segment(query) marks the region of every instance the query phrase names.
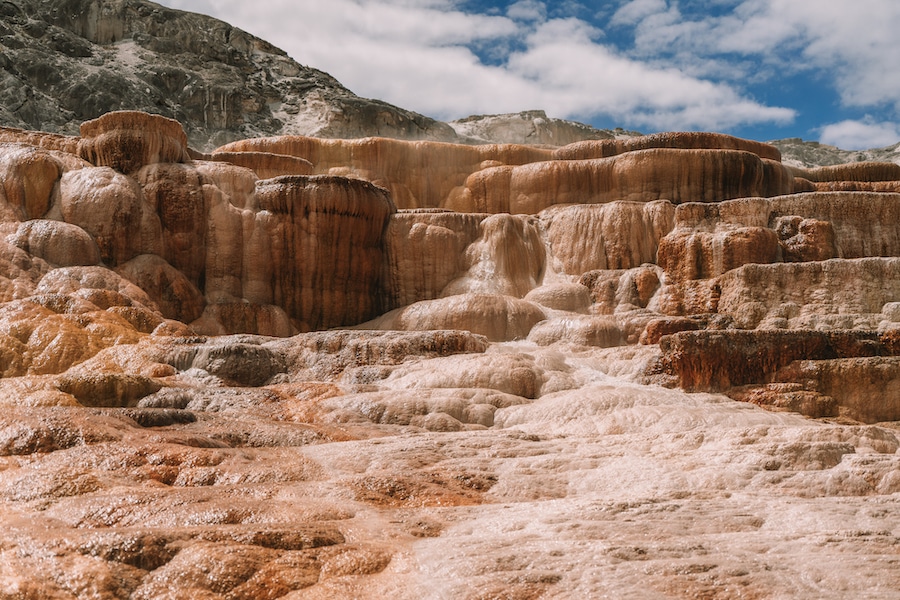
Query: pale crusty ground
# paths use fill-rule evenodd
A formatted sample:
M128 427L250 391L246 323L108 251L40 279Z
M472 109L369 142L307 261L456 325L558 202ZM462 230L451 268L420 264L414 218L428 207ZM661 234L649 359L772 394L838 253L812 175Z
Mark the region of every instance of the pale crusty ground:
M157 408L173 399L163 392L145 397L138 408L6 407L0 423L0 598L900 598L900 448L896 426L839 425L761 409L713 394L693 394L635 383L635 374L653 348L602 350L516 343L493 345L487 353L411 361L387 369L369 384L285 382L262 388L227 388L185 372L169 381L185 387L186 408ZM515 386L511 379L478 380L478 361L502 374L502 363L530 367L548 391L536 399L490 389Z

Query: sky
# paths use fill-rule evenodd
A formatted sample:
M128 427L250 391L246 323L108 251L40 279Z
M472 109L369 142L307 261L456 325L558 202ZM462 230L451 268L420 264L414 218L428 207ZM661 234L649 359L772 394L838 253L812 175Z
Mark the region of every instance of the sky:
M692 130L721 132L761 141L797 137L853 150L884 147L900 141L900 7L898 0L521 0L264 0L156 0L164 5L214 16L278 46L299 63L328 72L356 94L385 101L445 121L477 114L494 114L542 109L551 117L575 120L601 128L620 127L645 133Z

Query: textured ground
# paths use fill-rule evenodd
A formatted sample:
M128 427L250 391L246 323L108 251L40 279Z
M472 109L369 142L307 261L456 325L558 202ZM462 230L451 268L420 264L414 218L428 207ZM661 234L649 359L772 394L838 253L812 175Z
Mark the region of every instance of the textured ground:
M5 598L425 598L900 598L900 445L896 426L842 425L764 410L714 394L688 394L632 381L652 351L506 343L479 353L412 360L396 365L352 369L335 382L286 381L259 388L227 386L198 370L170 376L172 387L144 397L135 408L6 407L0 421L0 597ZM511 384L497 379L467 389L481 366L512 372L510 365L530 363L544 390L535 400L497 390ZM369 384L349 384L367 374Z

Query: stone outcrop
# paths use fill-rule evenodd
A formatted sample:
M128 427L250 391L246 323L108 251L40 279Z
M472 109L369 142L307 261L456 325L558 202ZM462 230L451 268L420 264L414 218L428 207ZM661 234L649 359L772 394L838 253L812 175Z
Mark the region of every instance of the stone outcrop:
M642 136L629 136L622 138L593 141L574 142L555 151L555 157L564 160L577 160L605 158L635 151L653 149L685 149L706 150L710 149L743 151L752 153L763 159L781 162L781 154L777 147L763 143L722 134L706 132L668 132Z
M450 126L350 93L326 74L298 65L265 42L217 21L137 0L13 0L0 3L0 124L0 188L0 596L31 598L372 598L705 597L881 597L896 587L896 515L900 509L900 287L900 198L891 151L847 156L842 167L800 163L774 146L718 134L601 132L534 113L471 118Z
M548 117L543 110L535 110L499 115L474 115L448 123L462 139L484 144L498 143L503 144L523 144L557 146L563 146L587 140L603 140L614 139L618 136L638 135L633 132L599 130L584 124Z
M354 325L395 310L378 327L420 328L470 326L494 339L524 338L544 309L567 312L634 315L625 320L626 339L636 341L655 317L716 313L740 327L879 326L882 305L896 300L889 284L890 257L900 255L900 237L894 225L900 205L896 194L799 192L795 171L780 165L776 148L717 134L672 134L581 142L557 150L515 145L469 146L383 139L325 140L298 136L239 141L209 154L190 153L178 123L160 116L120 111L84 124L71 156L37 136L20 133L4 153L4 210L11 222L22 222L8 241L49 267L105 264L139 286L156 318L140 317L143 330L172 318L210 334L259 333L284 336L311 329ZM821 170L831 178L882 179L894 176L890 164ZM10 277L7 297L26 297L40 277ZM484 314L513 315L511 327L493 327L478 313L485 302L493 307ZM863 284L844 293L839 282L848 277ZM537 303L513 309L526 296ZM581 292L564 287L581 279ZM883 262L855 262L879 256ZM450 314L426 316L452 307Z
M99 167L110 167L119 172L129 174L147 165L162 163L180 163L188 160L187 137L180 123L175 120L136 111L119 111L105 114L93 120L83 123L80 128L79 155L88 162Z
M764 145L711 134L676 134L581 143L569 148L287 137L235 142L208 154L189 150L176 123L163 117L119 111L84 127L84 137L66 138L5 131L0 155L0 589L25 597L349 597L453 597L716 596L721 583L752 597L814 597L863 573L874 588L890 589L897 575L878 561L894 551L892 500L900 491L896 426L900 413L900 195L881 191L819 192ZM119 36L117 15L87 12L78 26L94 37ZM745 561L763 543L792 547L776 567ZM821 572L822 544L808 551L797 539L829 540L842 553ZM837 178L871 168L832 169ZM703 547L718 539L714 560ZM605 568L614 576L586 580ZM846 579L826 579L843 568Z
M298 64L276 47L237 28L207 16L175 10L141 0L122 2L52 0L13 0L4 4L2 22L4 52L0 62L0 123L10 127L76 134L81 123L119 109L153 112L183 122L190 143L202 151L236 139L275 134L302 134L329 137L359 137L375 135L413 139L459 140L451 126L381 101L359 98L326 73Z
M762 405L779 407L816 417L840 415L864 422L895 421L900 414L897 392L897 370L900 365L897 330L880 334L872 331L844 330L822 331L757 331L690 331L663 337L659 344L663 354L658 369L675 378L679 386L692 391L727 391L740 399Z
M485 169L472 175L466 182L466 192L453 206L460 210L483 212L507 212L533 214L555 204L600 204L618 200L645 202L668 200L676 204L688 202L714 202L751 196L773 196L794 192L794 184L791 172L781 164L749 152L736 150L700 150L680 148L650 148L615 154L607 158L547 161L515 167L505 166ZM703 173L701 185L696 178L697 173Z
M523 145L491 145L475 146L430 142L409 143L401 140L374 138L335 140L296 136L278 137L241 140L218 148L216 152L244 153L249 152L261 152L298 157L312 163L315 174L356 177L368 180L389 190L397 207L402 209L425 208L454 208L455 197L462 193L468 176L486 167L498 164L519 165L552 158L552 150Z

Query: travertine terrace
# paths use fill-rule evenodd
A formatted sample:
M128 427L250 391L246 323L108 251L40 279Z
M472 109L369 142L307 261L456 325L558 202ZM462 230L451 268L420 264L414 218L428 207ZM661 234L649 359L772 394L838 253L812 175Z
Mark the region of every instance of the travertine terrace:
M0 598L704 598L900 598L900 165L874 162L816 169L790 168L772 146L717 134L681 133L581 142L562 147L280 137L237 141L207 153L192 150L178 121L137 112L114 112L84 123L78 137L0 128Z

